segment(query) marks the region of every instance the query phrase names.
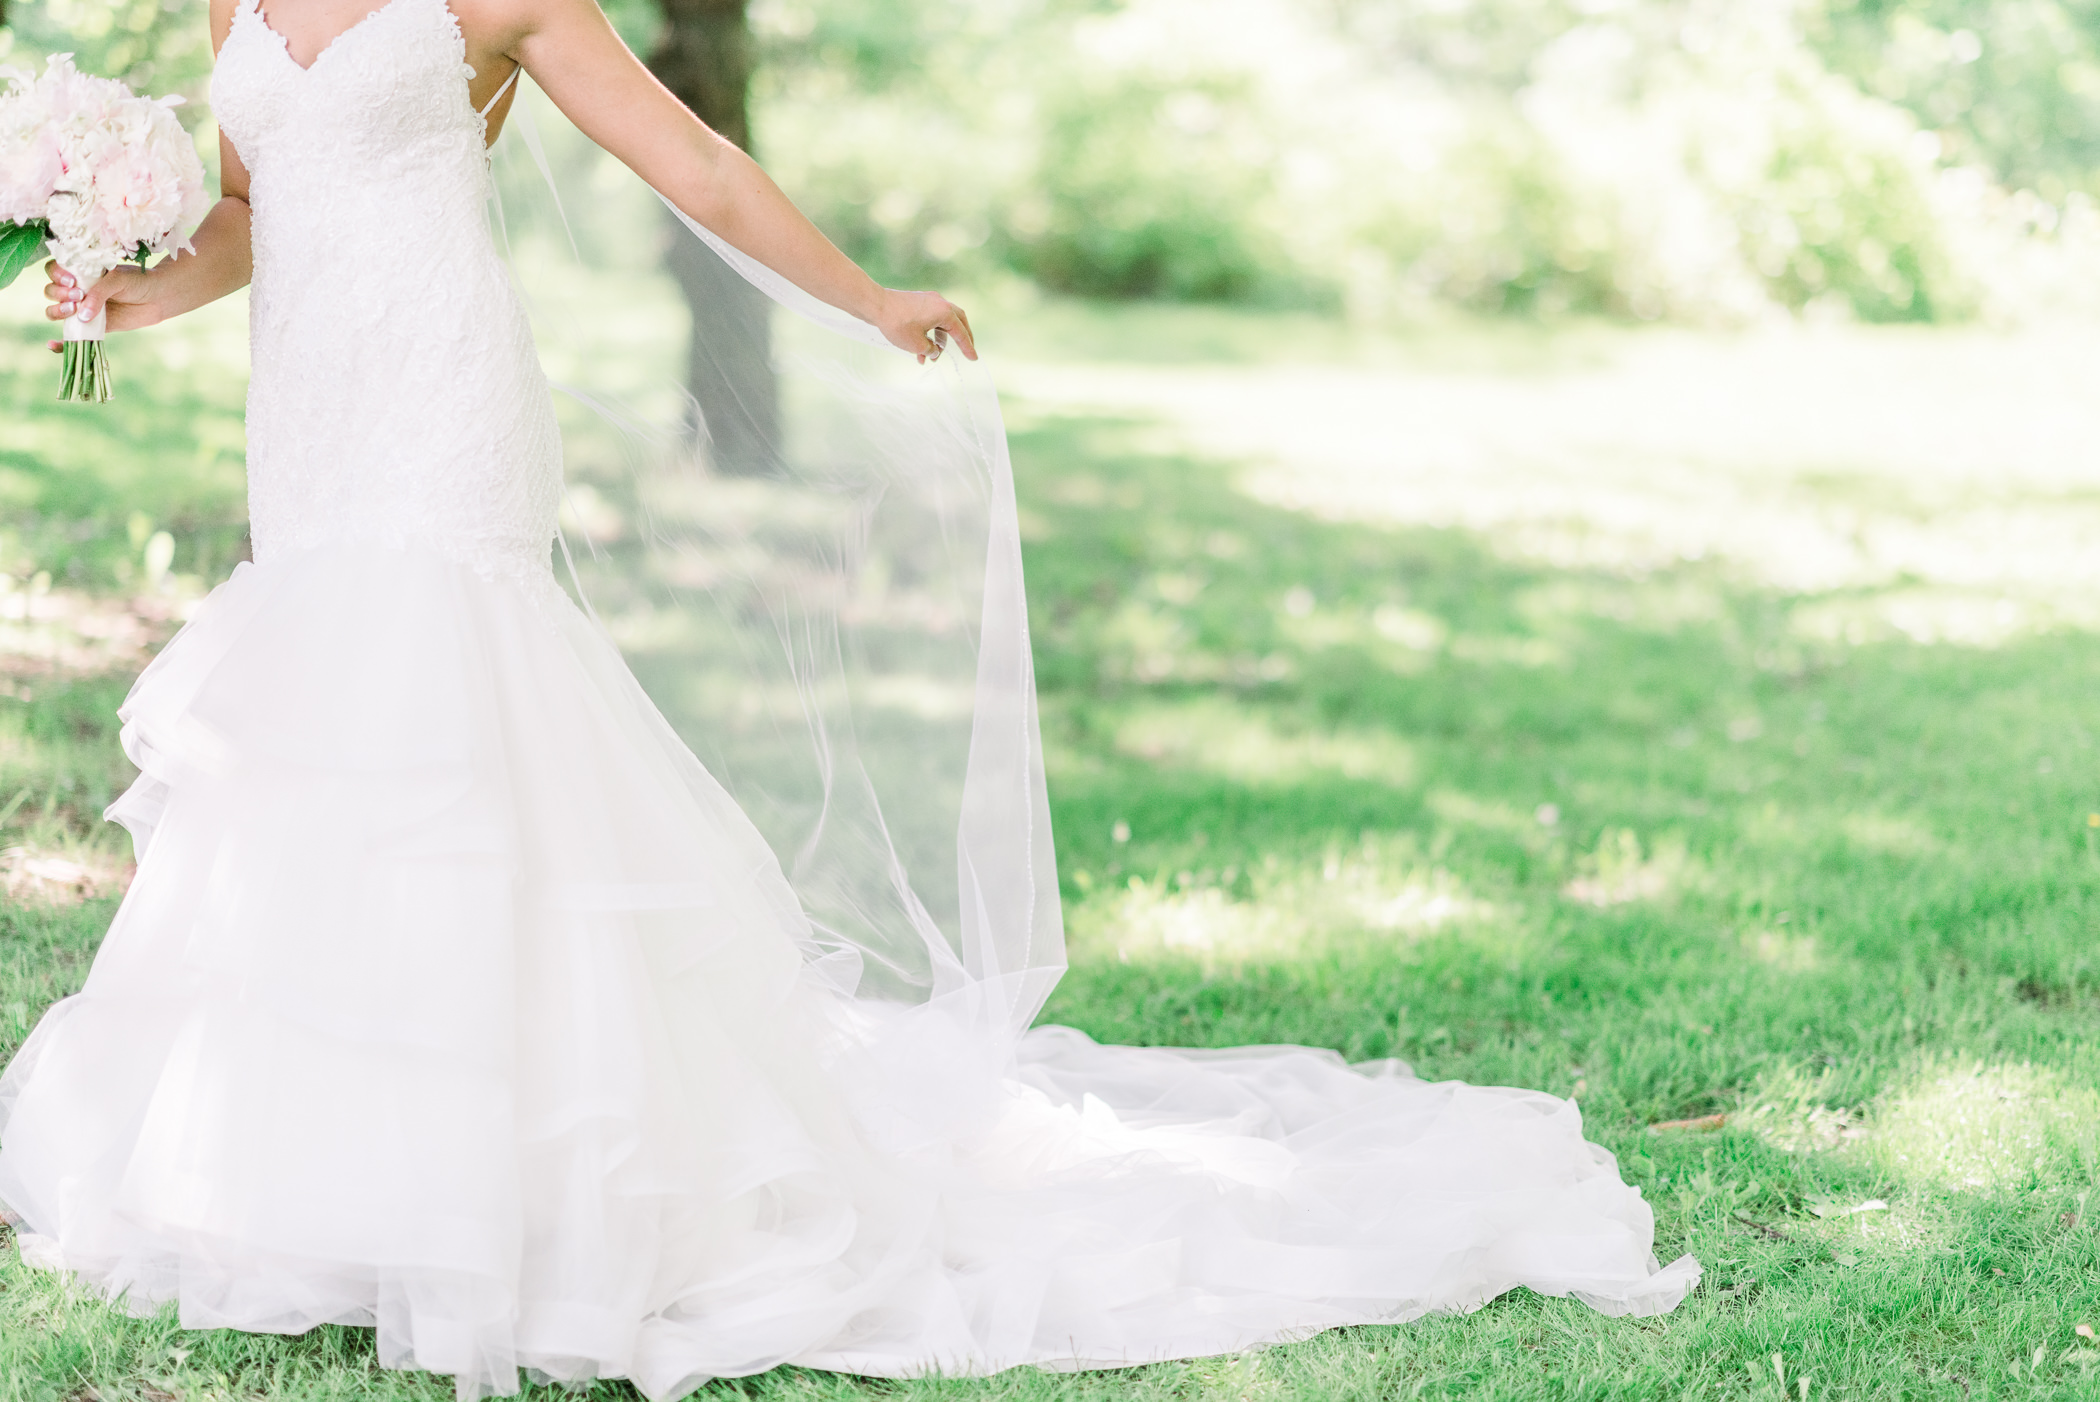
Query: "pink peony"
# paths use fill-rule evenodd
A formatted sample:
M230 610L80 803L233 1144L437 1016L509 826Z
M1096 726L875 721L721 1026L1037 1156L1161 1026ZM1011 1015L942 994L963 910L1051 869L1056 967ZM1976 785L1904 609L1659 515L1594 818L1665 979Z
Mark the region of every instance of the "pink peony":
M29 90L28 75L10 71L8 92L0 95L0 223L26 223L41 219L63 171L58 139L47 114Z
M9 91L0 98L0 220L17 223L48 221L52 254L66 267L89 281L145 249L150 254L188 246L184 237L208 208L201 161L170 109L179 99L150 100L132 93L122 82L79 73L68 55L53 55L40 78L12 73Z

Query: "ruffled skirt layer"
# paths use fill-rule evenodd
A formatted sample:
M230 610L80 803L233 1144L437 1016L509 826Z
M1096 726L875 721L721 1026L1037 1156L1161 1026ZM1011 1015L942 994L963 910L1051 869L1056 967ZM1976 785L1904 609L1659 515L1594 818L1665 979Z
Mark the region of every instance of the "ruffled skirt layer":
M812 959L808 928L769 848L651 706L609 643L554 589L483 577L435 552L336 545L240 569L142 677L124 710L126 746L143 775L111 812L134 831L140 869L81 993L52 1007L0 1082L0 1197L23 1222L23 1251L147 1312L176 1302L184 1326L295 1333L325 1322L375 1326L384 1363L456 1374L463 1395L514 1391L519 1367L559 1379L628 1376L652 1399L787 1362L881 1376L1107 1366L1219 1353L1335 1327L1473 1308L1519 1284L1623 1314L1667 1311L1698 1280L1690 1257L1656 1270L1650 1209L1582 1133L1574 1105L1539 1093L1426 1082L1298 1047L1192 1052L1103 1047L1066 1028L1038 1028L1015 1044L974 1018L966 996L911 1009L845 998Z

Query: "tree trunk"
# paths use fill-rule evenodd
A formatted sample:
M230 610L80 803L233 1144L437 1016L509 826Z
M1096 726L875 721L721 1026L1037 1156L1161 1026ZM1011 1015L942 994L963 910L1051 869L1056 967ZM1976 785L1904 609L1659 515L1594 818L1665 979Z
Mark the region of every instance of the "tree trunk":
M691 310L688 384L694 403L694 430L706 443L713 465L722 472L769 475L778 471L778 391L770 357L770 302L682 227L674 229L668 264ZM647 62L659 79L707 125L748 152L751 148L748 101L752 59L745 0L659 0L666 23L660 41Z

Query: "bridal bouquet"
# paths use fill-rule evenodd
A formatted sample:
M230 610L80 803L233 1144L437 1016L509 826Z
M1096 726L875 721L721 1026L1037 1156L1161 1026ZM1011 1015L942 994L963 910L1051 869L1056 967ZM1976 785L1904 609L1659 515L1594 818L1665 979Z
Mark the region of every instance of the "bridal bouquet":
M52 55L41 78L16 70L0 70L9 88L0 98L0 289L35 262L45 247L86 288L121 263L135 261L143 267L152 255L189 246L181 233L198 223L206 209L203 171L192 140L172 116L180 96L152 100L133 93L122 81L81 74L68 54ZM66 319L60 400L107 401L112 396L103 339L107 312L90 321Z

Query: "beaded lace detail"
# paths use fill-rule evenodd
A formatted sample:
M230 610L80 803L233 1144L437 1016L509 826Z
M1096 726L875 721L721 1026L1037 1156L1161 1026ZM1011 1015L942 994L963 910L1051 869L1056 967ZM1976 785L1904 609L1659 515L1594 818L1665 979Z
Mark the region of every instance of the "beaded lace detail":
M303 69L252 0L240 6L212 78L213 109L251 173L253 264L248 442L249 503L256 558L336 540L427 544L478 569L550 588L549 552L560 494L560 450L551 401L522 309L492 244L485 213L489 189L484 119L470 103L463 37L445 0L392 0L340 35Z

